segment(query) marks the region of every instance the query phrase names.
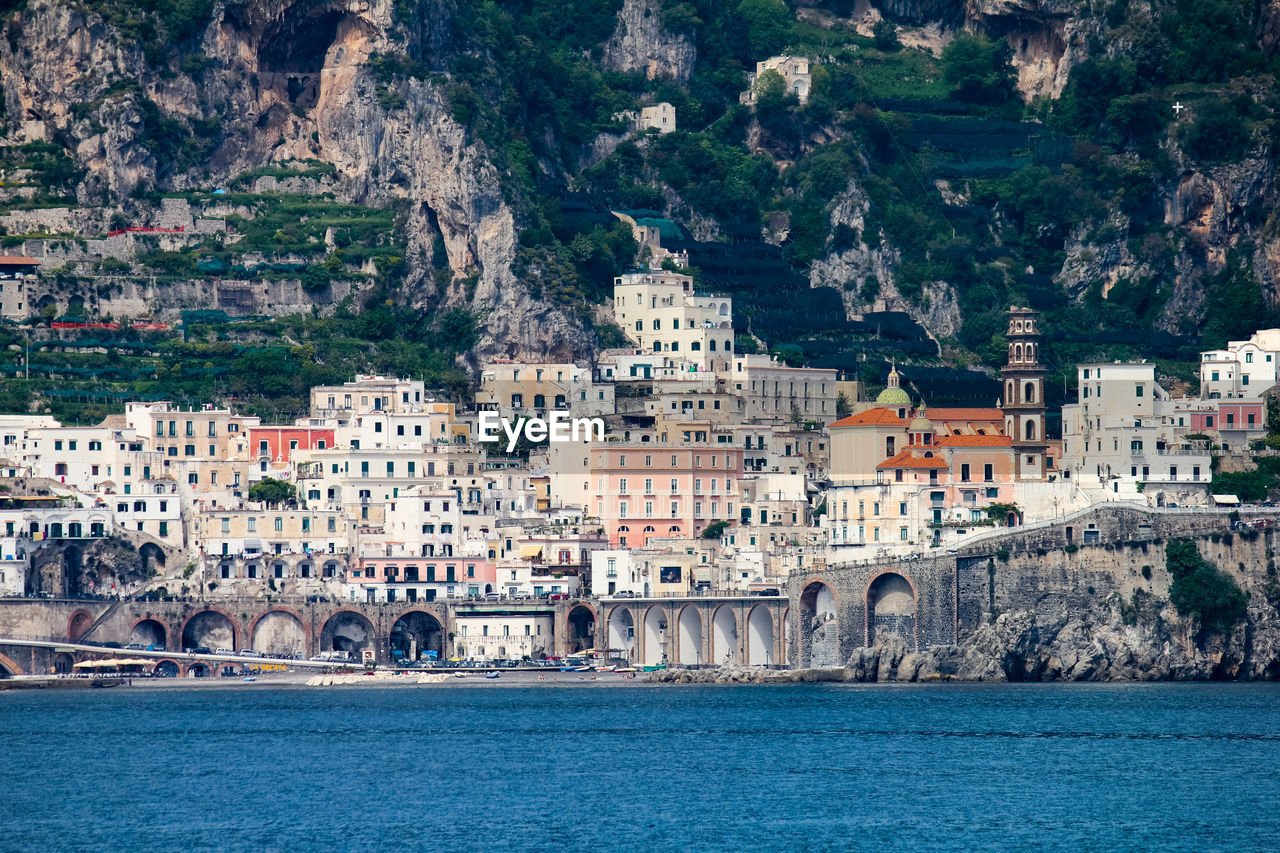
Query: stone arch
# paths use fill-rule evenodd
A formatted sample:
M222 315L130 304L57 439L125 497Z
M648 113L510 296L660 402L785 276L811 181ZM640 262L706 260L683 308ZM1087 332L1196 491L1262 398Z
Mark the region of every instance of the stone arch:
M714 611L712 619L712 639L711 662L716 665L731 665L740 663L738 623L736 615L731 605L721 605Z
M216 608L207 608L191 615L184 624L181 633L181 647L185 649L203 646L213 649L219 647L236 649L238 637L234 619L226 613Z
M270 657L280 657L306 651L309 645L310 638L306 623L298 613L290 608L280 606L276 606L258 615L253 622L249 631L249 640L252 649L263 653Z
M214 670L210 663L203 661L195 661L189 665L186 673L188 677L195 678L205 678L212 677Z
M646 610L643 622L642 664L646 666L654 666L664 662L667 658L665 649L668 626L667 615L663 607L655 605Z
M435 652L434 659L440 662L445 656L445 634L442 622L435 614L419 609L411 609L401 614L392 626L390 634L390 645L393 659L412 661L433 658L428 652Z
M867 584L866 591L867 646L873 646L879 640L896 635L914 649L917 645L915 619L917 596L914 586L906 576L892 572L886 572L876 576Z
M697 605L689 604L680 609L677 621L678 632L677 659L681 665L703 665L703 649L704 629L701 608Z
M774 645L774 618L772 609L767 605L759 604L750 610L747 620L747 664L752 665L772 665Z
M623 652L622 656L625 660L633 661L635 652L635 626L634 617L629 608L625 607L615 607L609 613L607 623L606 643L608 649Z
M167 658L158 660L154 665L153 672L157 677L179 677L182 673L182 666L176 661Z
M595 629L597 618L595 610L585 603L579 603L570 609L565 616L565 628L566 648L569 653L580 652L595 646Z
M359 660L366 649L376 650L376 637L374 627L370 620L359 611L343 608L334 612L325 622L322 628L320 643L320 651L346 651L355 659Z
M151 616L147 616L136 620L131 627L129 643L138 643L159 648L167 648L168 634L168 627L161 621Z
M26 675L25 671L14 661L6 655L0 652L0 678L6 678L17 675Z
M161 570L165 565L166 561L164 551L160 546L152 542L146 542L138 547L138 552L142 565L142 569L145 574L149 568L154 567Z
M808 582L801 593L799 619L800 664L804 668L830 668L839 666L839 633L838 600L832 588L822 581L815 579Z
M74 642L80 639L88 630L95 620L93 616L87 610L81 609L77 609L71 616L68 621L67 635L70 641Z
M70 653L62 652L54 654L52 667L53 674L64 675L72 674L75 660Z

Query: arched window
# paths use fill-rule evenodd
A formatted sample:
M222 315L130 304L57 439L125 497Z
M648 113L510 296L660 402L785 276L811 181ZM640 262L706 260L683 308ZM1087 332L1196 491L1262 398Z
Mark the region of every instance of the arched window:
M895 455L895 445L896 441L894 436L888 436L886 439L886 459Z
M1017 401L1014 398L1014 382L1011 380L1006 383L1006 403L1012 403Z
M1025 424L1025 436L1026 440L1034 440L1036 437L1036 426L1034 420L1028 420Z
M1023 357L1023 346L1020 344L1016 344L1014 348L1015 351L1014 356L1016 361L1021 361Z
M1029 382L1025 384L1025 390L1024 394L1025 402L1030 403L1034 403L1036 400L1036 395L1034 383Z

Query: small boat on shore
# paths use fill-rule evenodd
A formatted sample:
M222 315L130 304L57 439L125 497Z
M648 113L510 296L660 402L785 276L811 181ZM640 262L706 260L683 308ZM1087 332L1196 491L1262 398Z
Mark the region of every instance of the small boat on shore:
M500 673L495 670L488 673L484 676L487 679L497 679L500 677Z

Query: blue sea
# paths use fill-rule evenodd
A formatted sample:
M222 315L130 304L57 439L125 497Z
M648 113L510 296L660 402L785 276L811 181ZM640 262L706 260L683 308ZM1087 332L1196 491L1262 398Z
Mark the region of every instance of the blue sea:
M1280 842L1280 686L1268 684L787 686L306 688L255 684L207 688L0 692L0 850L842 850L846 849L1275 850Z

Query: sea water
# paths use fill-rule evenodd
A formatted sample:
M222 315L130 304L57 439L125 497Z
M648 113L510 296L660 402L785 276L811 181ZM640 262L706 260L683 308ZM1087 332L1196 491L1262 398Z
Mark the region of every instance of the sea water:
M492 849L731 850L952 849L1275 849L1280 839L1280 686L1268 684L1002 685L599 686L348 688L283 687L260 683L240 687L0 692L0 850L486 850Z

